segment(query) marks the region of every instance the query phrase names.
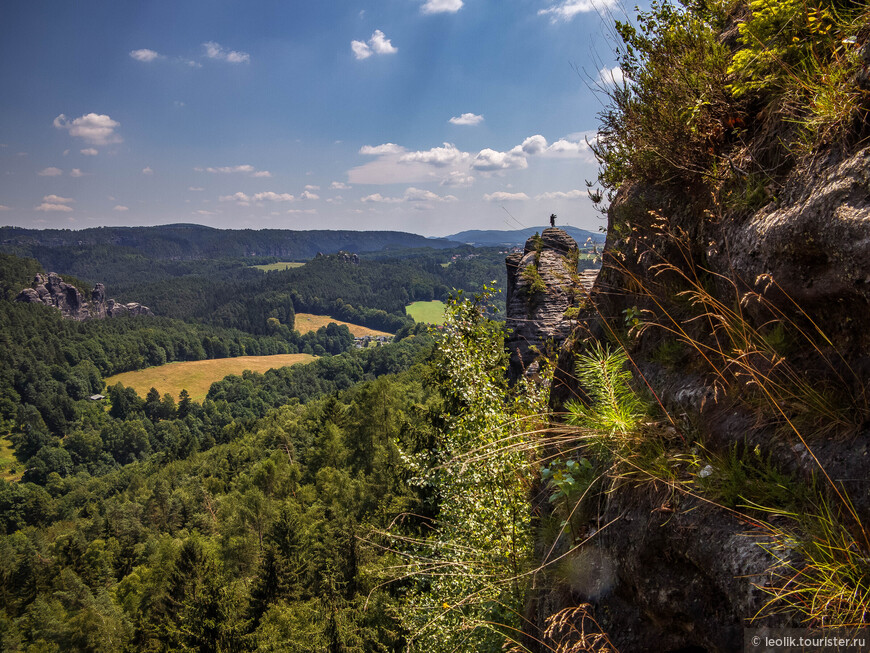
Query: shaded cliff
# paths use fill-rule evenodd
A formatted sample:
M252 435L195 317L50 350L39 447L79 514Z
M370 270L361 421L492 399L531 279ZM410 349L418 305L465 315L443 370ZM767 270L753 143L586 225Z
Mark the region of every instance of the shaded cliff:
M529 599L528 614L550 651L577 651L581 624L607 634L618 651L741 651L745 627L866 625L870 620L870 532L870 300L870 91L866 82L870 56L870 30L866 3L830 19L831 41L799 34L805 16L767 34L771 12L793 10L775 2L770 12L752 13L753 6L691 7L684 15L653 8L640 31L620 30L628 47L621 62L633 84L613 92L598 143L603 194L611 198L603 266L590 296L592 308L579 314L573 334L560 349L550 406L562 412L570 399L591 396L577 378L576 361L597 351L597 342L627 353L633 393L646 405L628 431L586 432L548 454L589 464L591 481L569 507L550 481L533 488L532 509L541 525L561 516L563 534L536 543L541 570ZM779 39L795 45L789 56L813 61L813 66L787 76L758 51ZM837 98L836 113L817 105L822 92Z
M128 315L153 315L149 308L137 303L122 304L112 299L107 299L104 285L98 282L92 291L90 299L86 299L78 288L63 281L61 277L54 272L47 275L37 274L31 288L25 288L18 295L14 301L29 303L40 303L59 309L64 317L80 321L116 317Z

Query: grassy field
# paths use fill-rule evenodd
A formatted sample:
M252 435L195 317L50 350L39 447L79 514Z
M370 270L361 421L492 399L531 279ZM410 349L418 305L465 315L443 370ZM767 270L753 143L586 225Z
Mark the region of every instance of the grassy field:
M266 272L278 270L283 270L305 266L305 262L278 262L273 264L257 265L251 266L251 267L262 270Z
M20 480L25 466L17 461L13 452L12 443L6 438L0 437L0 478L9 481L15 481Z
M209 360L170 363L166 365L115 375L105 379L107 387L119 382L126 386L134 388L143 399L152 386L162 394L169 393L176 399L182 389L186 389L192 398L197 401L203 401L212 383L218 381L231 374L240 374L245 370L264 372L269 369L310 362L316 357L306 354L286 354L269 356L248 356Z
M353 336L357 337L370 336L392 336L393 334L383 331L379 331L339 320L326 316L303 313L297 313L295 317L295 329L303 334L309 331L315 331L321 327L331 323L335 323L339 325L346 325Z
M437 325L444 324L444 312L445 306L444 302L437 300L425 302L423 301L414 302L406 307L406 313L412 317L415 321Z

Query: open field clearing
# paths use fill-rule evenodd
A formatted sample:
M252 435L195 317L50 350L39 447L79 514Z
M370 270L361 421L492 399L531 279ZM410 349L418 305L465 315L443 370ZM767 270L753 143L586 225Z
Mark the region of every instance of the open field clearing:
M311 361L316 358L308 354L282 354L267 356L252 356L183 362L175 362L160 366L115 375L105 379L107 387L119 382L126 386L134 388L141 398L145 396L152 386L162 394L168 393L177 399L182 389L186 389L194 401L202 401L206 396L211 384L231 374L240 375L245 369L261 373L267 370Z
M283 270L302 267L306 264L303 262L275 262L277 263L249 266L266 272L279 270Z
M444 322L444 312L445 306L444 302L437 300L431 301L419 301L406 306L406 313L412 317L415 321L437 325L442 325Z
M372 336L392 336L392 333L376 330L335 319L328 316L301 313L295 314L295 324L294 329L303 334L311 331L315 331L321 327L333 323L347 326L349 330L354 337Z
M0 478L9 481L19 481L26 466L18 462L14 455L12 444L7 438L3 437L0 440Z

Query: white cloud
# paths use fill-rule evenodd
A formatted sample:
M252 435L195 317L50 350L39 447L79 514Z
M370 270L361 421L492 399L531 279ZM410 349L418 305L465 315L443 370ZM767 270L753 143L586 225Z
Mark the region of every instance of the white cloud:
M71 136L81 138L86 142L92 145L105 145L122 142L122 138L115 133L115 129L121 124L104 114L89 113L70 121L62 113L54 119L53 124L57 129L66 129Z
M623 71L618 65L612 68L604 67L599 71L598 82L605 86L620 86L624 84L625 79Z
M366 59L375 54L383 55L384 54L394 54L399 50L392 45L390 40L385 37L384 33L380 30L375 30L367 43L362 41L354 40L351 43L351 49L356 59L361 60Z
M315 191L320 190L320 186L316 185L308 184L309 185L305 185L304 189L310 191Z
M70 173L71 178L72 177L77 178L85 176L85 174L81 170L77 168L73 168Z
M405 148L392 143L386 143L376 146L369 146L367 145L360 148L359 153L363 155L373 155L378 156L386 154L396 154L406 152Z
M5 205L0 205L0 211L6 211L11 210L11 208Z
M457 117L456 116L449 118L449 123L456 125L469 125L471 126L479 124L484 121L484 116L471 113L464 113Z
M342 182L337 181L333 181L330 186L331 189L338 190L348 190L352 187Z
M400 162L415 162L428 164L438 167L442 167L450 165L469 157L467 153L463 152L450 143L443 143L443 147L436 147L426 151L420 151L403 154L400 158Z
M317 209L290 209L285 212L288 214L317 214Z
M474 182L474 177L463 171L455 170L450 172L448 176L440 182L440 185L450 187L466 187L472 185Z
M150 166L146 166L146 167L142 169L142 174L148 176L153 175L154 171L153 170Z
M522 150L520 145L507 152L500 152L487 148L481 150L475 158L471 165L472 169L488 172L512 169L524 169L528 167L528 163Z
M582 199L588 197L587 192L577 189L566 192L559 191L551 192L547 192L536 196L535 200L573 200Z
M452 195L441 196L431 191L426 190L413 187L408 187L405 191L402 197L386 197L378 193L366 196L359 200L364 203L396 203L409 202L413 203L426 202L446 202L457 201L456 197Z
M421 12L425 14L446 13L457 13L463 6L463 0L427 0L421 8Z
M414 187L410 187L406 189L403 200L410 202L431 201L429 202L457 201L456 197L452 195L440 196L431 191L420 189Z
M296 199L292 194L286 193L277 193L270 191L253 194L253 200L258 202L263 201L271 201L278 202L293 201ZM235 195L245 195L242 193L238 193ZM248 201L246 196L244 201Z
M399 198L391 198L382 196L380 193L375 193L361 198L360 201L364 203L397 203L403 201Z
M236 192L234 195L219 196L219 201L224 202L228 202L233 201L243 206L249 206L251 198L243 192Z
M218 215L218 213L202 209L200 209L193 212L194 215L211 216Z
M531 199L524 193L513 193L501 191L498 191L493 193L484 195L483 198L486 201L496 202L507 201L523 201Z
M217 167L209 167L205 168L197 167L193 169L199 173L203 171L215 174L248 174L254 178L271 178L271 173L265 170L257 171L254 166L247 164L241 165Z
M610 7L616 4L616 0L600 0L596 2L593 0L564 0L558 4L548 8L539 10L537 15L550 15L552 23L555 23L560 21L567 22L573 19L576 15Z
M316 200L320 199L318 195L307 190L300 194L300 199L307 200Z
M130 52L129 56L138 61L143 62L150 62L156 59L160 58L161 55L155 51L148 49L138 49Z
M385 36L383 32L379 30L375 30L372 35L371 39L369 41L369 45L375 54L393 54L399 50L392 45L390 40L385 38Z
M59 196L52 194L43 197L43 202L55 204L65 204L74 203L74 198L67 198Z
M63 174L62 170L56 167L47 167L37 173L40 176L59 176Z
M73 211L72 207L62 204L53 204L44 202L36 207L35 208L36 211L47 212L69 212Z
M35 208L36 211L45 212L69 212L73 211L73 208L67 205L75 201L71 198L66 198L51 194L43 197L43 202Z
M215 42L211 41L203 44L206 56L211 59L225 61L229 63L250 63L250 54L238 51L225 51L221 45Z
M364 60L372 55L372 50L365 42L356 40L351 40L351 48L354 55L357 60Z
M80 150L80 154L87 156L97 156L99 152L98 151L97 149L93 148L85 148Z
M547 147L547 140L541 135L534 135L527 138L522 142L521 147L523 152L529 155L537 155L544 151Z
M113 210L119 212L125 212L129 210L129 207L122 205L117 205L113 207Z

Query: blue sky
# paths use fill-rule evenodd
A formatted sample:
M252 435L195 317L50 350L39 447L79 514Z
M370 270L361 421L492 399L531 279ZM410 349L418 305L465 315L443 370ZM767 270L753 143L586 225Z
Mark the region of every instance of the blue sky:
M510 229L543 224L554 211L563 223L594 230L603 223L587 199L584 181L595 177L597 167L585 139L594 136L602 104L599 77L613 65L609 0L594 5L587 0L158 0L143 2L128 0L8 0L0 14L0 224L75 229L104 225L148 225L189 222L224 228L345 229L393 229L440 236L466 229Z

